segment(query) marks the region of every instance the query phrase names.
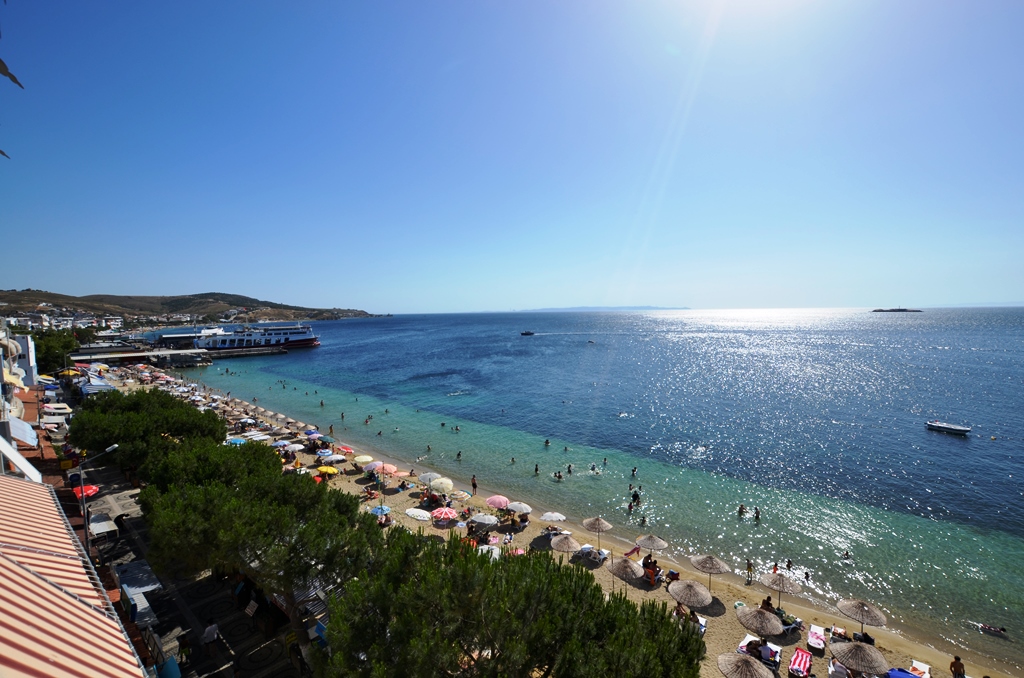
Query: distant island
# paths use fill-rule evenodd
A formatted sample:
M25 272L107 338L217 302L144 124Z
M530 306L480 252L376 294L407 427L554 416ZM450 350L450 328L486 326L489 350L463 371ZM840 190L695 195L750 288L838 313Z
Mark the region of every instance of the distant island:
M605 312L626 312L649 311L684 310L691 310L687 307L667 307L645 306L615 306L611 307L599 306L586 306L582 307L547 308L533 309L527 309L518 312Z
M875 309L871 312L878 313L919 313L923 311L917 309L897 308L891 308L889 309Z
M146 323L214 322L227 318L243 318L250 323L265 320L320 320L374 317L363 310L334 308L330 309L308 308L261 300L241 295L216 292L171 296L126 296L99 294L79 297L32 289L17 290L0 290L0 314L7 317L24 315L73 316L87 314L101 317L108 316Z

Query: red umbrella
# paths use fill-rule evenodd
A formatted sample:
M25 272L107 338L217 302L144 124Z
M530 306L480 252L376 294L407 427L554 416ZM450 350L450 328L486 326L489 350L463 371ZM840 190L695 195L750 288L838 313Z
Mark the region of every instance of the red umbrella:
M322 481L322 477L318 475L317 476L313 476L314 480L317 484L320 484Z
M91 497L97 494L100 490L99 486L91 485L86 485L83 487L74 487L73 492L80 501L84 492L85 497Z
M441 507L431 512L431 516L436 520L441 521L447 521L457 518L458 514L453 508L445 507Z
M348 446L342 445L337 448L339 449L344 453L353 453L354 449Z

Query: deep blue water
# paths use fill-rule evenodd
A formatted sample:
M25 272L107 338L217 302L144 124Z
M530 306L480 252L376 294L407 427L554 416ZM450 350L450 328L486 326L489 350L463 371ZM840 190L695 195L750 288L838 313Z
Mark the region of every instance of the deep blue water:
M762 568L787 557L815 574L809 593L824 600L858 594L879 601L896 619L927 626L952 639L1020 665L1017 649L970 636L965 618L1024 626L1024 580L1017 563L1024 554L1024 309L933 309L908 315L846 310L821 310L425 315L318 323L322 348L275 357L219 361L201 377L206 383L342 433L340 437L411 462L432 445L426 464L465 482L471 473L512 494L579 513L600 512L620 526L636 525L624 508L633 465L647 497L643 511L654 531L676 543L679 553L711 550L737 564L751 554ZM975 427L968 438L928 432L923 421L934 418ZM766 518L758 526L734 517L738 502L761 506ZM548 473L571 462L578 469L571 482L555 483ZM856 555L852 565L837 558L847 548ZM592 462L605 471L600 475L584 473Z

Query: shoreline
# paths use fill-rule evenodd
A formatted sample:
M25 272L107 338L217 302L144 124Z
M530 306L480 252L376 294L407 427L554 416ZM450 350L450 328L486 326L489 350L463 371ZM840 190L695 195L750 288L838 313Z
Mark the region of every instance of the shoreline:
M959 654L969 666L969 675L1009 678L1017 669L1007 663L952 644L940 634L909 624L870 629L878 647L893 667L909 668L912 658L930 665L935 676L943 675L953 654ZM697 610L710 621L706 636L707 656L701 665L701 677L708 678L720 675L714 660L718 654L735 651L740 639L746 634L729 607L737 600L753 606L766 595L778 595L755 581L752 585L745 584L743 576L727 574L712 577L712 593L715 598L710 606ZM853 632L859 625L826 604L803 597L785 595L783 608L804 620L805 630L786 638L772 638L773 642L783 645L783 667L787 666L794 647L806 647L806 630L811 623L828 628L835 624ZM597 580L607 590L624 590L629 598L637 603L650 598L675 606L664 585L651 590L646 584L627 583L617 579L605 568L587 564ZM392 487L384 493L396 522L415 532L446 534L449 530L435 528L432 523L421 523L405 515L404 509L418 505L418 491L399 493ZM340 444L350 445L359 454L366 454L404 470L408 465L420 474L432 470L428 463L408 461L364 443L354 444L341 439L342 432L334 436ZM617 526L601 537L601 547L608 547L614 539L613 554L618 555L632 546L633 527ZM707 584L707 575L695 571L687 559L659 556L665 569L678 570L682 579L693 579ZM361 474L347 468L343 473L330 477L329 487L359 495ZM546 539L540 536L542 526L535 519L524 532L516 536L515 546L546 544ZM480 482L477 495L464 503L489 512L483 497L505 492L499 485ZM598 543L597 535L588 532L580 525L580 520L568 520L563 524L582 543ZM519 493L508 498L528 500L534 507L534 515L561 508ZM817 654L812 671L821 675L826 671L826 660ZM196 377L187 380L201 385L208 393L221 392ZM315 456L299 453L304 465L315 460ZM456 488L469 492L467 484L453 479ZM254 410L256 405L239 399L240 407Z

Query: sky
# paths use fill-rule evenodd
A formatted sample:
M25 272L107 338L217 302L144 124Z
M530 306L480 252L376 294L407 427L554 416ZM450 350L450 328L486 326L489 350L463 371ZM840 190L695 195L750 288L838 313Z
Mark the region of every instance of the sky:
M266 2L262 0L158 3L10 1L0 7L0 55L25 89L0 78L0 182L1 289L35 288L68 294L164 295L227 292L301 306L357 308L376 313L468 312L578 306L647 306L713 308L948 306L1024 301L1024 3L1016 1L616 1Z

